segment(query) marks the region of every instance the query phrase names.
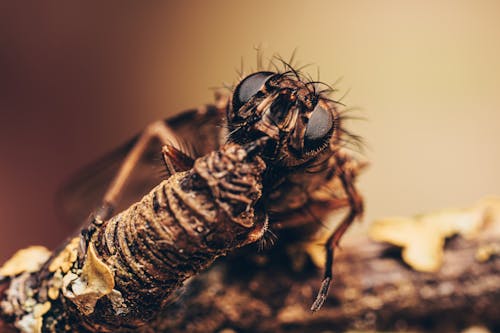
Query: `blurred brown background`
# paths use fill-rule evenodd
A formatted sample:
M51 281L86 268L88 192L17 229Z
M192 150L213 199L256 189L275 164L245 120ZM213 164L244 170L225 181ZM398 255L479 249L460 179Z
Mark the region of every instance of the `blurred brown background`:
M500 157L498 144L500 140L500 3L496 1L397 2L393 1L212 1L103 3L97 4L66 2L0 2L0 263L19 248L30 244L57 245L73 228L57 221L53 196L58 186L78 168L106 152L154 120L212 100L211 87L235 81L242 56L248 68L256 64L254 46L261 45L266 55L278 52L287 58L296 47L301 63L315 63L309 69L313 75L319 66L322 80L332 82L343 76L338 86L342 92L350 90L344 101L347 105L360 107L369 121L355 123L349 128L365 137L371 148L366 154L372 165L362 178L360 185L367 201L366 222L385 215L412 214L448 206L467 205L485 194L500 194Z

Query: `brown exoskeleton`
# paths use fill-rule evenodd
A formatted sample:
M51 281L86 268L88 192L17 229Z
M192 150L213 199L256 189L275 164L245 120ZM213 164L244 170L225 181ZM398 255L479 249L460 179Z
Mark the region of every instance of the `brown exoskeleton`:
M150 124L140 135L114 154L113 160L120 160L109 169L105 160L96 164L101 167L106 164L106 173L117 171L105 192L99 209L93 214L91 226L84 230L83 248L94 233L99 231L100 225L128 202L124 198L137 196L138 186L156 183L150 172L137 172L133 170L150 166L159 149L158 142L162 147L163 159L168 173L174 176L178 173L192 168L196 157L204 155L218 149L226 142L244 145L266 138L266 146L260 154L267 167L262 179L262 198L258 201L259 211L269 216L268 229L280 229L312 226L317 227L317 220L333 210L344 207L350 208L347 215L332 233L325 244L326 260L324 277L321 288L310 310L315 311L320 309L326 298L331 280L334 251L343 235L351 224L363 211L363 202L354 185L354 179L362 166L342 148L350 135L342 126L342 116L338 103L327 96L329 89L320 90L323 84L308 79L288 65L283 72L260 71L247 76L238 83L231 97L218 95L216 104L185 112L176 117ZM82 186L77 181L68 187L80 189L71 196L65 195L65 203L87 197L87 189L95 190L89 185ZM239 245L257 240L262 234L257 237L253 236ZM74 215L78 210L72 205L66 209ZM323 194L332 191L340 194L327 196ZM137 178L140 173L146 178ZM93 179L99 179L99 174Z
M337 102L328 98L324 91L317 90L322 83L309 80L291 67L288 71L281 73L263 71L252 74L243 79L235 89L227 115L230 133L228 140L242 144L264 135L272 139L275 145L273 151L268 151L264 158L268 166L267 177L263 180L266 210L274 213L270 221L271 228L289 228L312 221L304 217L303 211L311 210L319 214L311 214L313 218L325 211L342 206L348 206L350 210L345 218L330 236L325 244L326 258L324 281L310 310L315 311L320 309L326 298L331 280L334 251L343 235L352 222L363 212L363 200L354 187L354 179L361 166L341 149L344 135L349 135L341 127L341 116L337 108ZM342 187L346 198L331 197L325 203L315 199L315 194L324 190L327 183Z

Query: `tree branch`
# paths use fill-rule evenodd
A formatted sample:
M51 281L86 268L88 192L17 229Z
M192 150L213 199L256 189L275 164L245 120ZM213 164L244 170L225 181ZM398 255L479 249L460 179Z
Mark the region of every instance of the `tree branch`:
M136 309L145 313L163 312L157 318L138 329L141 333L152 332L318 332L353 329L374 330L415 330L445 332L455 332L474 324L486 325L493 331L500 331L500 223L473 222L479 227L474 237L453 236L447 240L441 267L435 272L419 272L403 262L400 248L372 241L366 236L348 239L336 257L334 283L324 307L314 315L308 310L321 281L320 271L313 264L302 243L292 241L294 233L301 230L284 230L279 236L277 246L265 252L258 252L255 245L239 249L229 257L221 258L213 264L209 270L189 280L184 287L169 296L170 304L162 310L160 304L150 303ZM121 304L111 293L107 293L110 304L97 302L99 295L88 293L75 304L64 290L65 282L55 279L51 266L69 273L65 265L74 263L78 252L75 238L48 260L36 260L27 265L25 256L20 256L22 265L8 264L2 267L0 275L10 271L13 277L0 284L0 294L4 294L1 309L3 321L0 325L2 332L7 331L6 322L16 322L18 328L27 332L41 332L42 320L45 331L50 331L50 318L62 319L66 321L53 320L53 330L58 331L61 321L66 325L78 325L78 331L84 331L86 327L79 324L88 306L100 311L105 305L119 312ZM98 276L98 281L107 281L107 271L95 262L87 274ZM49 310L45 303L33 302L32 290L40 292L53 301ZM107 324L117 322L115 331L135 331L122 325L119 313L114 317L106 317ZM429 233L444 231L442 224L430 224ZM93 292L107 292L105 283L91 288ZM157 299L162 290L150 290L150 297ZM14 317L16 311L33 314L29 317ZM460 226L468 230L472 230L460 220ZM75 272L81 276L84 268ZM19 274L20 265L26 270ZM94 260L88 254L87 260Z
M447 243L443 265L438 273L424 273L415 271L402 261L399 249L360 237L350 242L339 253L335 267L336 277L327 302L318 313L310 313L309 308L321 279L319 272L307 261L299 272L293 270L293 260L283 247L251 261L247 255L230 258L221 263L189 284L183 297L153 325L155 331L172 332L217 332L228 329L238 332L323 332L328 330L339 331L350 329L375 330L402 330L411 329L442 332L456 332L472 324L487 325L495 331L500 328L500 256L494 255L484 261L479 261L476 257L478 250L492 244L500 244L500 237L484 232L473 241L457 237Z

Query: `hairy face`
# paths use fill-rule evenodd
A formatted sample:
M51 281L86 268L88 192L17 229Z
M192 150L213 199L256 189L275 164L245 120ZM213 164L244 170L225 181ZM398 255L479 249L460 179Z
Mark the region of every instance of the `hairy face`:
M266 136L272 139L271 153L267 154L281 166L296 166L305 163L330 150L330 143L335 140L338 118L338 113L334 101L327 97L327 92L331 89L317 90L323 83L310 80L294 70L290 70L283 73L264 71L256 72L243 78L235 88L227 115L230 134L229 140L241 144L255 139L262 136Z

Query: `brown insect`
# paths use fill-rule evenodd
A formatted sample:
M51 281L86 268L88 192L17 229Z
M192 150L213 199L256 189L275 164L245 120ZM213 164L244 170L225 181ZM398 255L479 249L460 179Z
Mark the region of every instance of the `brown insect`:
M327 97L332 88L323 83L311 80L286 63L283 71L260 71L247 76L240 81L230 97L220 93L216 94L216 103L182 113L175 117L153 123L129 143L85 170L61 192L59 201L70 220L80 220L87 212L80 207L100 206L91 217L90 227L84 228L80 253L86 253L87 243L92 237L119 244L120 240L106 238L107 233L116 235L115 229L121 219L137 218L134 212L140 211L144 220L149 222L150 230L145 232L143 239L156 239L152 231L166 230L176 251L169 250L162 254L156 253L152 244L142 244L151 250L151 258L162 258L157 264L166 262L174 275L168 275L171 280L171 290L186 278L197 273L217 256L229 250L261 239L267 230L294 229L306 230L305 236L311 235L320 225L317 221L333 210L348 206L349 212L325 243L326 261L323 283L310 310L318 311L325 301L332 278L334 251L346 230L363 211L363 202L354 185L355 178L362 166L344 149L346 141L359 139L342 128L343 115L339 103ZM252 232L234 232L225 223L216 228L209 224L216 220L201 216L204 208L215 196L202 196L191 202L180 194L210 183L208 179L219 172L232 179L223 186L230 215L250 218L236 221L235 228L252 227ZM158 187L125 213L113 217L113 213L121 210L158 183L158 174L151 171L161 149L170 184L178 182L180 187ZM245 165L253 171L245 171L253 177L252 184L236 181ZM127 275L126 270L141 271L138 267L125 259L117 271ZM160 217L154 216L161 216L169 221L162 230L152 227ZM187 171L198 175L196 180L186 181L182 172ZM232 169L222 161L233 158L238 168ZM210 243L205 236L199 235L210 229ZM95 191L103 184L109 184L103 191ZM255 157L251 159L241 159L241 154ZM196 158L203 155L213 156L200 159L195 163ZM126 247L126 251L133 253L135 249ZM202 182L198 183L201 174L205 175ZM83 197L88 202L82 205ZM222 252L213 249L224 248ZM105 257L114 255L108 252Z

